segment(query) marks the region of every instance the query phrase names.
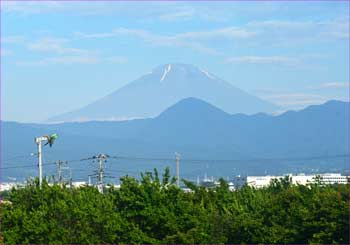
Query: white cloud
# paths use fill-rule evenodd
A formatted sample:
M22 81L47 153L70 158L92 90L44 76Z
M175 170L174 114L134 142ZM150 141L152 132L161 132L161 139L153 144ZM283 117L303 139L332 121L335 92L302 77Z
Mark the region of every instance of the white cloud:
M58 65L77 64L81 64L86 65L90 64L107 63L120 64L124 64L128 62L128 60L126 57L120 56L101 57L101 56L94 54L84 54L80 55L79 54L75 55L66 55L50 57L45 58L37 60L19 61L18 60L17 65L28 66L33 66L54 65Z
M34 66L42 65L61 64L93 64L105 62L111 63L122 64L127 63L127 58L122 56L103 56L96 51L77 48L70 46L69 44L72 40L65 38L50 37L46 37L37 40L33 42L26 44L27 50L43 53L48 56L43 58L36 60L19 61L15 63L19 65Z
M250 45L258 46L275 45L288 45L302 44L306 42L320 42L348 38L349 34L349 29L348 18L342 19L323 21L324 22L309 20L310 21L266 20L249 22L240 26L228 26L209 30L193 31L171 34L161 34L142 29L122 28L117 28L109 32L95 33L77 33L77 36L83 38L113 38L122 36L129 37L135 37L153 45L161 46L180 47L184 47L192 49L196 51L212 55L224 55L216 50L218 47L208 43L208 41L245 41ZM267 57L257 56L247 56L243 57L233 57L227 60L230 62L263 63L280 63L286 65L297 65L301 59L292 57L280 56L271 56ZM194 13L190 10L186 9L185 10L176 12L171 11L166 13L162 18L181 18L181 16L189 16Z
M323 96L315 94L299 93L286 93L284 94L277 94L268 96L267 98L274 99L288 99L286 100L293 99L307 99L324 98Z
M297 107L310 105L315 104L319 104L323 103L329 99L321 95L316 94L298 93L285 93L283 94L277 94L266 96L263 97L263 98L272 102L280 106L284 107L297 106Z
M184 20L191 19L194 15L194 10L192 9L188 9L186 10L180 10L175 12L169 13L165 13L160 15L159 18L160 20L165 21L171 21Z
M47 37L48 38L43 38L36 41L28 45L28 49L33 51L48 52L52 52L60 54L78 54L87 53L88 51L81 49L69 47L66 47L66 45L69 41L68 39Z
M58 56L56 57L52 57L44 58L39 60L23 61L19 61L18 60L17 65L30 66L35 66L50 65L55 64L59 65L70 64L95 64L99 62L99 61L98 57L94 56Z
M331 82L327 83L323 83L316 87L316 88L327 89L342 89L344 88L349 89L349 83L343 82Z
M248 38L256 36L257 33L253 31L248 31L247 29L236 27L228 27L224 28L221 28L208 31L189 32L176 35L173 37L184 39L190 38L191 39L214 39L218 38L233 39L241 39Z
M299 59L294 57L280 56L238 56L236 57L230 57L225 60L229 63L239 63L258 64L274 64L291 65L295 65L301 62L300 61Z
M111 63L120 64L124 64L128 62L128 59L126 57L120 56L113 56L105 58L105 61Z
M44 2L40 1L41 2L31 1L6 1L2 3L2 8L5 13L7 12L12 13L17 13L23 15L39 14L43 13L56 11L62 9L64 9L64 5L61 3L57 1L48 1Z
M277 88L256 88L251 91L252 93L263 94L278 94L287 93L288 91L288 90Z
M168 21L187 20L193 18L194 8L183 4L155 2L139 3L112 2L108 1L108 3L102 1L79 3L72 1L68 1L64 2L60 1L5 1L2 5L4 12L25 16L52 13L57 13L66 15L91 16L117 16L123 18L128 18L146 20L155 20Z
M59 56L61 57L57 57L47 58L41 61L44 63L51 64L90 64L94 64L98 63L98 58L93 56Z
M88 34L80 32L76 33L77 37L84 38L113 38L117 37L122 36L134 37L139 38L148 43L158 46L171 46L186 47L201 52L213 55L218 55L219 53L215 49L205 46L201 41L205 40L222 39L227 39L231 40L240 39L250 38L255 36L256 32L251 32L241 28L233 27L226 27L228 28L223 28L206 31L188 32L181 33L177 34L167 35L157 34L141 29L117 28L110 32L100 33L92 33Z
M294 41L317 41L324 40L345 39L349 38L349 17L341 17L343 18L332 19L325 21L318 21L312 20L304 21L292 20L294 21L277 19L258 21L254 21L250 22L245 25L246 28L252 31L254 30L258 32L261 38L270 39L275 42Z
M113 38L121 36L135 37L140 39L147 43L157 46L174 47L174 46L181 47L185 47L201 52L213 55L219 54L213 49L209 48L202 44L198 42L190 40L186 40L182 38L175 35L171 36L172 35L162 35L154 34L145 30L139 29L118 28L108 33L95 33L89 34L81 33L77 33L77 36L83 38Z
M80 32L75 32L75 36L79 38L93 39L96 38L96 39L99 38L109 38L116 37L116 34L112 32L104 33L96 33L88 34Z
M218 38L235 39L248 38L256 36L256 32L246 30L246 29L235 27L225 27L227 28L222 28L205 31L198 31L179 33L180 34L167 35L155 34L146 30L140 29L121 28L117 28L110 32L104 33L99 33L87 34L79 32L78 31L77 36L84 38L107 38L116 37L122 35L136 36L142 38L146 40L151 40L155 41L159 40L162 41L167 40L171 40L184 41L189 39L193 40L204 39L213 39Z
M273 20L254 21L247 23L248 28L249 27L256 28L276 29L290 30L295 29L293 30L309 29L309 28L314 26L314 22L310 21L299 21L277 20L275 19Z
M320 104L330 100L334 100L349 101L349 96L345 93L336 93L329 91L332 89L349 89L349 83L341 82L330 82L328 83L323 83L315 86L311 86L297 89L293 91L289 89L271 88L258 88L250 91L263 99L264 99L282 107L286 109L300 109L304 107L309 105Z

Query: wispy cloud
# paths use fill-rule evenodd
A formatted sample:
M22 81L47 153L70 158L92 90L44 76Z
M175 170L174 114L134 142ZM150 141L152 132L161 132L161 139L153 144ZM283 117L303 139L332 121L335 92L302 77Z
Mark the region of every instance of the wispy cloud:
M342 93L328 93L329 89L338 88L345 88L347 84L345 83L324 83L316 86L306 88L301 88L293 90L289 89L269 88L264 88L254 89L251 93L255 94L261 98L280 106L285 109L300 109L310 105L319 104L323 103L330 100L336 100L349 101L349 97Z
M54 57L43 59L41 62L44 64L94 64L98 63L98 58L93 56L61 56L59 57Z
M128 59L126 57L120 56L110 56L112 57L108 57L104 59L106 62L116 64L124 64L128 62Z
M50 12L57 11L61 9L64 9L64 5L58 1L48 1L44 2L26 1L27 2L21 1L6 1L2 3L2 8L4 12L15 13L17 13L23 15L28 15L45 13Z
M160 46L169 46L186 47L201 52L215 55L220 54L216 50L205 45L201 41L217 39L227 39L232 40L249 38L255 36L256 32L251 32L242 28L234 27L229 27L225 28L221 28L207 31L199 31L187 32L169 35L160 34L156 34L147 30L140 29L120 28L115 29L111 32L99 33L85 33L77 32L76 35L81 38L114 38L122 36L133 37L139 38L144 41L153 45Z
M180 20L182 21L193 18L194 14L195 14L193 9L186 9L184 10L180 10L170 13L165 13L160 15L159 18L160 20L165 21L176 21Z
M292 21L275 19L272 19L268 20L256 21L248 22L246 26L254 28L276 29L280 29L283 28L283 30L287 30L289 31L294 29L295 30L300 30L305 29L303 30L309 29L309 28L314 26L314 22L310 21L302 21L304 22L298 21Z
M305 106L315 104L319 104L324 102L328 100L329 99L321 95L316 94L300 93L286 93L284 94L278 94L266 96L265 95L264 99L271 101L280 106L286 107L295 106Z
M312 89L349 89L349 83L345 82L330 82L326 83L323 83L317 86L309 87Z
M73 2L51 1L5 1L2 5L4 12L24 16L28 16L42 14L59 13L67 15L92 16L116 16L124 18L141 19L144 21L147 20L174 21L182 21L194 18L195 8L186 4L168 3L157 2L137 3L108 2L108 4L102 1L101 2L79 3Z
M206 31L190 32L174 35L175 38L184 39L188 38L193 39L214 39L218 38L233 39L243 39L252 37L256 36L257 33L254 31L250 31L246 29L238 27L227 27L225 28L214 29L212 30Z
M49 57L37 60L33 60L21 61L16 62L17 65L28 66L39 66L57 64L65 65L66 64L95 64L99 62L98 58L94 56L59 56L55 57Z
M48 38L43 38L36 41L32 43L28 44L28 49L33 51L48 52L54 52L60 54L80 54L89 52L87 50L79 49L80 48L67 47L67 42L68 44L69 40L64 38L58 38L46 37Z
M122 28L116 28L110 32L104 33L92 33L88 34L80 32L75 33L80 37L85 38L104 38L117 37L121 35L127 35L136 36L147 40L151 40L155 41L160 40L160 41L171 40L182 40L189 39L193 40L198 39L210 39L219 38L236 39L254 37L256 34L256 32L245 30L247 29L236 27L227 27L225 28L221 28L205 31L199 31L187 32L170 35L166 35L156 34L151 32L147 30L140 29Z
M78 37L85 38L114 38L122 36L133 37L138 38L147 43L157 46L174 47L174 46L181 47L185 47L193 49L197 51L202 52L214 55L218 53L215 50L207 47L200 43L183 39L176 36L171 36L155 34L145 30L139 29L118 28L111 32L105 33L92 33L88 34L82 33L76 33Z
M301 62L301 60L297 58L293 57L281 56L239 56L235 57L230 57L225 60L229 63L238 63L257 64L272 64L291 65L295 65Z
M286 40L295 42L296 41L300 42L307 41L323 40L338 39L349 39L349 17L345 16L341 18L330 19L326 21L321 21L309 20L305 21L276 19L257 21L248 22L245 26L249 30L258 32L261 38L271 39L271 41L276 42L282 42Z
M257 89L253 89L252 92L253 93L259 94L259 95L263 94L264 95L269 94L267 95L276 94L288 93L289 91L284 89L276 88L255 88Z
M98 56L97 52L78 48L73 47L69 45L70 40L66 38L49 37L45 37L28 44L27 45L28 50L37 52L42 53L49 53L48 57L43 58L38 60L26 61L20 61L16 63L19 65L39 65L62 64L94 64L99 63L101 58Z
M36 60L19 61L15 63L18 65L25 66L35 66L56 65L68 65L77 64L86 65L102 63L123 64L127 63L128 61L127 57L117 56L103 57L99 55L95 54L86 54L82 55L66 55L50 57L45 58Z
M30 42L26 38L14 36L9 38L5 41L12 42L21 43L21 45L31 52L34 52L44 56L43 58L34 60L19 60L15 62L17 65L28 66L37 66L57 64L90 64L105 63L124 64L128 62L127 58L123 56L117 56L103 55L99 52L95 50L91 50L74 47L71 44L72 40L68 38L50 37L46 37L40 38L34 41ZM19 42L23 40L27 40L26 42ZM4 49L2 55L4 55L4 51L7 52Z

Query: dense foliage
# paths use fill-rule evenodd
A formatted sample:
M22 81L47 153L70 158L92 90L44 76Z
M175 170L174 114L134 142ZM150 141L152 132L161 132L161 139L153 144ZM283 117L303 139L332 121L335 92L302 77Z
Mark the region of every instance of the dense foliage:
M64 186L43 184L43 189L39 190L37 181L28 184L25 188L12 190L7 197L8 202L1 203L1 242L14 244L39 243L79 243L83 244L100 243L248 243L324 243L349 243L349 186L345 185L322 186L318 184L308 186L292 185L287 179L275 182L268 188L254 189L247 186L237 191L230 191L226 182L221 179L220 186L213 188L198 187L185 181L191 192L184 192L174 185L174 179L169 176L168 169L160 179L157 172L142 174L140 181L130 177L123 177L120 189L106 188L105 193L101 194L94 187L69 188Z

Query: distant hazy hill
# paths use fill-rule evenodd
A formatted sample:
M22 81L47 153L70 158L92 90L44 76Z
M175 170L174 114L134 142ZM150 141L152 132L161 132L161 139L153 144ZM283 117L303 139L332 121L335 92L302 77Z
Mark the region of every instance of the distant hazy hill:
M156 68L150 73L145 75L112 93L78 110L50 118L49 121L78 121L101 120L123 120L133 118L147 118L157 116L168 107L185 98L194 97L204 100L216 106L229 113L243 113L250 114L260 112L274 112L278 110L278 107L270 103L249 94L240 89L235 87L212 74L202 70L192 65L178 64L167 64Z
M172 157L175 151L181 152L183 158L210 159L238 159L234 162L226 162L206 161L212 168L204 171L213 171L219 175L231 174L235 168L237 172L261 173L265 170L272 171L299 171L304 167L308 167L328 169L345 167L349 159L327 159L327 156L349 154L349 102L331 101L321 105L312 106L300 111L290 111L278 116L272 116L262 113L249 116L242 114L231 115L201 100L193 98L187 98L170 107L154 119L145 119L117 122L101 122L67 123L51 125L29 124L24 124L9 122L3 122L2 128L3 136L3 159L36 151L33 137L49 133L57 132L60 136L53 148L45 148L46 160L73 159L87 157L100 152L108 153L117 156ZM125 171L140 169L135 161L124 161L113 166L122 167ZM161 166L174 163L164 161L160 163L145 160L142 168ZM194 165L183 163L182 171L197 171ZM274 161L254 160L246 162L244 161L259 158L285 158L286 160ZM311 162L306 159L316 156L324 156ZM13 163L13 161L5 161L4 165ZM293 160L293 158L303 158L300 160Z

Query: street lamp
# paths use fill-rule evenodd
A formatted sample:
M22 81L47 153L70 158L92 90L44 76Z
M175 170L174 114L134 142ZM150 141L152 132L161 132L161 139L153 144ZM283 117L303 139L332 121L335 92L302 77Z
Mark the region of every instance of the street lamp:
M37 144L38 148L38 160L39 178L39 186L41 190L42 182L42 142L46 140L46 144L43 146L49 145L51 148L56 138L57 140L58 136L55 132L55 134L38 137L35 138L35 143Z

